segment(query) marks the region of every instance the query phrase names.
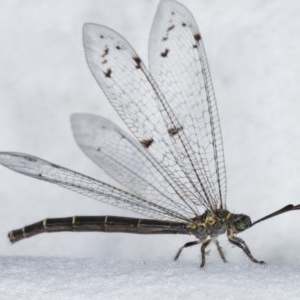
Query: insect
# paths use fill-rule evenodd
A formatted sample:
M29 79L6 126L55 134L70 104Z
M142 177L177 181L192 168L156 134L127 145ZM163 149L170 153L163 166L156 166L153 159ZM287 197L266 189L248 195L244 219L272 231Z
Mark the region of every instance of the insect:
M222 260L226 262L225 255L217 239L219 235L226 234L230 243L241 248L253 263L264 264L264 262L253 257L246 243L235 235L262 221L286 212L300 209L300 205L288 205L254 222L246 214L236 214L229 211L226 206L226 173L220 123L217 106L208 64L201 34L192 15L184 6L173 0L162 0L158 8L151 31L149 48L150 72L136 52L124 38L110 28L94 24L85 24L83 31L84 45L87 63L93 75L108 99L130 129L134 137L125 132L112 122L102 117L89 114L74 114L71 119L72 128L76 141L85 154L114 179L124 186L124 190L33 156L21 153L7 152L0 152L0 163L17 172L64 187L100 201L144 215L148 219L114 216L82 216L46 219L8 233L11 243L44 232L75 231L123 232L145 234L178 234L193 235L196 239L183 245L174 256L176 261L184 248L200 244L201 256L200 268L204 266L206 261L206 248L210 243L214 243Z

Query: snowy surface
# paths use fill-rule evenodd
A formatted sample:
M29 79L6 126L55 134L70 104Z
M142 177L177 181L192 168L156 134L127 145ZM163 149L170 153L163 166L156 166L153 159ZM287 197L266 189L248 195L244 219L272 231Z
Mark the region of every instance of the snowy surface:
M176 264L169 261L175 252L190 237L170 236L143 236L120 234L61 234L43 235L12 245L8 243L6 235L9 230L49 217L80 215L129 215L130 213L118 210L52 185L19 175L0 167L0 196L1 202L0 221L0 299L87 299L97 299L103 294L105 299L177 299L218 299L259 299L299 299L300 240L299 235L300 217L298 212L289 213L262 223L241 234L257 258L266 260L269 264L267 268L250 264L242 252L223 241L224 249L231 259L229 264L223 266L213 249L206 270L198 270L199 249L190 249L184 256L182 261ZM248 214L255 220L289 203L300 204L300 121L300 58L300 2L296 0L284 1L236 0L185 0L185 4L193 12L204 38L218 102L224 141L228 180L228 209ZM0 34L1 38L0 57L0 149L30 153L97 178L110 180L80 152L72 136L69 121L70 114L76 112L98 113L122 124L99 89L86 66L82 44L81 31L83 22L93 22L110 26L126 37L145 61L147 58L147 40L158 1L140 0L62 0L2 0L0 4Z
M283 266L276 265L264 267L255 265L215 264L208 266L200 271L194 263L182 263L150 261L103 260L93 259L48 258L8 257L0 259L0 272L1 276L0 287L0 299L29 299L33 300L48 299L119 299L147 299L152 300L161 299L165 300L172 299L254 299L287 299L292 300L300 298L299 282L300 278L300 266L287 265Z

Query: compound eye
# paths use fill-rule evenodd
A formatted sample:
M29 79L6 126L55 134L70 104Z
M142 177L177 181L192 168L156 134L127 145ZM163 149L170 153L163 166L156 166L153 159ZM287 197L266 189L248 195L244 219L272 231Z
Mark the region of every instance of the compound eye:
M241 218L240 218L235 222L234 223L234 228L239 232L243 231L249 228L250 226L251 228L251 221L249 217L245 216Z
M237 231L241 231L244 230L243 227L243 222L240 221L242 220L239 220L235 222L234 225L234 226Z

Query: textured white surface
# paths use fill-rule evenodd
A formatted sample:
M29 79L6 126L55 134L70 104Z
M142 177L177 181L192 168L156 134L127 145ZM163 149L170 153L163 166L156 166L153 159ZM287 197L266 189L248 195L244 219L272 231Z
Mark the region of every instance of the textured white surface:
M143 261L82 259L58 258L1 257L0 262L0 299L29 299L33 300L48 299L111 299L143 299L147 300L170 299L222 299L226 300L233 299L270 299L275 300L284 299L295 300L300 298L299 282L300 278L300 267L289 265L276 265L264 267L255 265L213 264L200 271L194 263L182 263L150 261L144 262Z
M300 172L300 127L299 123L300 67L299 51L300 47L300 3L295 0L287 4L280 1L239 0L195 1L184 1L195 16L203 36L215 86L222 126L228 175L228 208L234 212L242 212L250 215L254 220L287 204L300 202L299 176ZM98 178L106 178L80 151L73 140L68 118L72 112L87 112L98 113L119 122L115 114L94 81L85 62L81 38L81 27L84 22L94 22L110 26L125 36L143 58L147 59L147 40L158 1L125 0L121 1L72 0L59 2L48 0L8 0L0 2L0 34L1 38L0 59L0 149L25 152L35 155ZM262 291L267 279L277 290L275 273L282 286L299 271L300 245L299 232L300 218L297 212L287 214L260 224L241 235L247 241L255 256L272 264L279 262L288 264L295 263L296 267L287 266L262 268L255 266L243 266L246 260L243 254L225 244L228 253L238 253L234 261L242 265L224 266L215 258L215 265L209 272L214 272L208 290L202 282L205 273L199 272L194 263L173 266L166 263L180 245L189 240L189 237L145 237L133 235L83 234L62 234L44 235L10 246L5 235L8 231L43 218L74 215L128 215L128 212L121 211L48 184L15 173L0 167L0 196L1 202L0 251L2 255L13 255L98 257L141 260L162 259L161 263L146 263L147 270L138 263L120 262L124 274L118 285L125 287L127 267L136 276L137 282L130 283L142 291L143 276L151 282L153 289L167 285L160 278L177 275L170 287L182 284L178 292L185 296L184 287L192 280L196 289L205 295L222 292L221 286L238 275L242 279L234 285L230 283L230 290L234 291L233 287L253 291L254 287L260 286ZM26 266L32 268L33 281L38 287L43 273L53 269L46 268L42 259L19 259L16 266L11 258L2 259L1 265L5 265L2 275L6 278L6 269L10 271L6 287L16 282L26 285ZM64 279L72 278L76 272L81 272L85 263L93 265L93 260L62 260L73 267L72 272L60 273ZM104 269L96 267L93 272L101 276L110 278L121 272L117 266L110 275L111 264L104 264ZM49 258L46 265L64 268L64 264L57 258ZM54 281L53 293L60 281L52 274L48 279ZM87 267L85 276L81 278L86 285L93 276L89 276ZM249 275L256 284L243 285ZM137 297L141 294L125 288L124 292L132 293ZM282 293L290 291L290 298L294 285L288 289L282 288ZM78 289L82 283L77 278Z

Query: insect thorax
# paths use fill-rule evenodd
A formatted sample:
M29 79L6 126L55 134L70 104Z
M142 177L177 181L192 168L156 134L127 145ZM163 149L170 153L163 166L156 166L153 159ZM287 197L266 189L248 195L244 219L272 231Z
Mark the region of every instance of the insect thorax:
M251 220L249 216L241 214L234 214L226 210L222 209L218 209L214 211L207 210L201 215L194 218L188 226L189 231L190 229L190 234L194 235L201 240L205 240L208 236L212 237L216 237L221 234L225 233L229 227L233 229L235 233L242 231L252 226Z

